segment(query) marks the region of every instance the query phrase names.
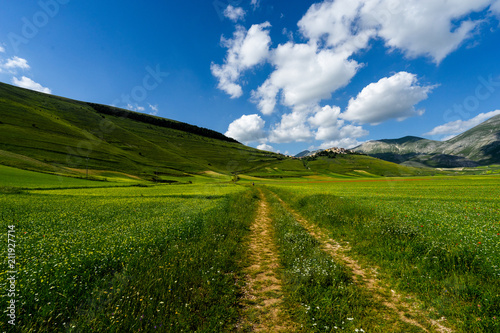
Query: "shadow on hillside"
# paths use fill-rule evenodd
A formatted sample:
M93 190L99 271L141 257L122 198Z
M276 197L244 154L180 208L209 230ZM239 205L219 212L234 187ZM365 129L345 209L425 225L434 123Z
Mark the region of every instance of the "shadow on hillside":
M500 163L500 129L495 135L497 140L481 148L481 150L483 153L485 157L486 158L480 162L483 164L495 164Z

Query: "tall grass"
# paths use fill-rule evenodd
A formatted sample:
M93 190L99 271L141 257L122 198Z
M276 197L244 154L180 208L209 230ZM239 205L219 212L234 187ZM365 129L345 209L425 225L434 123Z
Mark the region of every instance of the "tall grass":
M350 247L360 260L380 266L383 278L388 280L396 290L415 294L424 301L434 319L445 317L460 332L500 332L500 311L499 238L500 226L498 218L499 206L493 192L487 195L493 197L471 201L475 194L480 195L483 184L463 180L458 188L466 194L461 200L453 196L454 187L436 183L435 191L429 190L428 194L422 191L416 196L407 184L393 185L392 192L386 192L385 184L361 187L357 192L355 187L330 189L309 187L301 192L298 188L272 187L273 191L293 206L311 221L328 231L332 238L349 242ZM433 187L432 181L426 186ZM329 194L335 191L337 195Z
M302 324L304 332L319 332L343 330L352 332L356 329L360 332L367 331L367 327L375 327L374 322L381 318L376 313L377 305L359 287L355 285L348 269L342 264L336 261L320 248L320 242L311 236L280 203L273 195L269 194L277 244L279 248L280 261L283 267L283 282L285 294L285 305L295 319ZM383 323L376 332L384 332Z
M25 332L78 332L221 331L231 330L239 317L240 270L245 261L243 239L254 216L255 201L248 191L219 196L153 197L105 197L42 195L0 195L2 207L2 231L9 224L14 224L19 237L18 285L19 293L16 329ZM1 273L2 288L6 281L5 271ZM2 321L2 331L9 329L6 321ZM0 242L6 244L5 231Z

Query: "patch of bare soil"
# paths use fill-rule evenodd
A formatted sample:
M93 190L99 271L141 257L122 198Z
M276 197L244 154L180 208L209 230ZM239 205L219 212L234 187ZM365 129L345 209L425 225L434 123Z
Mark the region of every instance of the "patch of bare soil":
M361 286L367 289L374 299L390 309L398 316L399 320L411 325L419 328L425 332L439 332L444 333L453 332L453 330L441 324L446 320L444 317L438 320L429 319L429 314L419 309L420 307L415 297L411 297L413 304L406 302L401 295L387 287L381 280L377 278L377 267L372 265L369 269L362 268L360 264L355 260L345 254L350 248L347 246L343 246L329 237L322 229L306 220L286 204L285 202L278 198L281 203L310 234L320 242L323 250L342 262L352 270L353 274L353 280ZM418 320L412 318L417 318Z
M264 196L261 194L262 199L260 202L256 219L251 227L251 234L249 238L249 261L251 265L245 270L246 280L246 284L244 288L244 296L242 300L242 304L244 308L243 317L238 325L238 331L273 332L293 332L296 326L286 314L282 310L282 299L283 297L281 281L278 273L279 263L278 253L274 240L272 221L269 215L269 208Z

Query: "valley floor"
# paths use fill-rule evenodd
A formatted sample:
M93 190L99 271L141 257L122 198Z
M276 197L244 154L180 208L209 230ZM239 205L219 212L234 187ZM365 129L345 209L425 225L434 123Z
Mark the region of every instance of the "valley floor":
M465 177L422 178L411 181L344 181L340 182L276 181L252 184L255 179L233 183L209 183L186 185L131 186L125 183L109 187L73 188L73 183L52 187L35 183L22 189L4 188L0 195L2 242L5 248L15 234L15 262L4 261L0 283L6 286L15 270L15 295L3 295L2 301L16 300L16 329L25 332L173 332L188 331L211 332L336 332L500 332L500 180L497 176ZM0 330L13 331L7 320L2 320Z

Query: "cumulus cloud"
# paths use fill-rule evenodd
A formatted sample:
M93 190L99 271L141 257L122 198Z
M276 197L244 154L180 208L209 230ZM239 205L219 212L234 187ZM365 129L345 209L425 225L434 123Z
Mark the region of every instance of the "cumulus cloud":
M226 58L223 65L211 64L211 68L212 74L219 80L218 88L224 91L233 98L239 98L242 94L242 89L241 85L237 83L242 72L251 68L263 62L267 57L269 53L269 46L271 42L269 34L269 30L265 30L270 27L270 23L266 22L265 23L253 25L247 32L242 26L237 26L232 39L221 38L221 42L228 50Z
M16 56L14 56L6 61L2 66L3 68L11 70L14 70L18 68L21 69L29 69L30 67L26 59L20 58Z
M236 7L236 8L231 5L227 5L229 6L224 10L224 16L230 19L231 21L236 22L239 20L243 19L246 13L241 7Z
M481 19L474 20L467 18L469 14L482 11L492 4L490 11L498 12L499 2L494 0L463 1L459 0L446 1L424 0L409 0L402 2L391 0L335 0L312 5L299 23L300 29L304 36L314 41L324 40L327 45L344 51L355 52L366 47L370 39L377 37L383 39L389 48L402 50L408 57L429 56L437 63L441 62L446 56L457 49L462 43L473 35L476 28L485 20Z
M309 118L309 122L314 126L318 127L323 126L335 126L338 122L338 118L340 114L341 110L338 106L324 106L324 107L316 111L314 115Z
M275 149L271 146L267 144L264 143L259 145L258 144L257 149L265 151L274 152L275 152Z
M500 114L500 110L497 110L486 113L481 113L475 117L471 119L467 120L458 120L447 123L436 127L432 130L424 134L429 136L436 135L448 135L447 139L456 135L464 132L470 129L495 116Z
M312 116L308 120L311 125L317 129L315 136L315 140L331 140L340 136L340 132L339 128L343 123L338 118L340 114L340 108L336 106L331 107L329 106L325 106L319 110Z
M40 84L25 76L23 76L19 79L15 77L12 78L12 83L17 86L28 89L48 94L51 94L51 89L44 87Z
M318 43L323 39L327 46L335 48L338 52L346 52L347 56L361 49L366 47L370 38L376 36L376 31L374 27L359 26L359 18L361 9L365 1L357 0L338 0L336 1L325 1L321 3L313 4L298 24L301 33L313 43Z
M264 130L265 122L260 116L256 114L250 115L244 115L230 124L227 131L225 135L238 141L246 143L259 141L265 138L266 134Z
M315 139L322 141L339 141L347 139L354 139L368 135L369 133L360 126L356 126L349 124L345 124L345 121L339 118L341 111L339 107L335 106L325 106L320 109L312 116L308 120L312 127L316 128Z
M0 53L5 53L5 49L1 44L0 47Z
M361 124L369 123L373 125L392 119L404 120L406 118L423 114L425 110L416 110L415 105L427 98L434 86L422 86L418 85L418 80L415 74L404 72L400 72L390 77L385 77L375 83L371 83L360 92L356 98L351 98L349 102L346 110L341 116L341 118Z
M20 68L21 69L29 69L30 67L26 59L20 58L16 56L15 56L11 58L7 60L7 61L4 65L5 68L10 69Z
M328 141L321 144L317 149L326 149L335 147L342 148L350 149L358 146L363 143L354 138L344 138L338 140Z
M222 45L228 49L223 65L211 64L212 73L218 80L218 88L234 99L243 95L242 73L266 61L273 69L267 78L258 87L251 91L251 99L263 115L286 109L279 122L271 125L266 142L277 143L317 140L346 147L358 144L357 139L369 133L359 125L366 124L376 124L393 119L401 120L423 114L425 110L417 108L417 104L426 99L435 86L419 84L416 74L401 72L368 85L354 98L350 100L344 113L337 107L320 107L322 101L330 99L334 93L348 85L363 65L352 58L358 52L368 49L372 41L379 40L385 44L389 51L397 50L409 58L424 56L438 64L478 32L478 27L489 19L492 14L500 14L500 0L448 0L444 1L426 0L325 0L311 6L298 23L299 32L303 38L303 42L297 43L292 38L287 42L270 49L271 42L268 22L252 26L248 31L238 25L231 39L221 38ZM259 0L251 0L254 9L259 5Z
M338 89L348 84L359 68L359 64L353 60L348 60L344 54L327 49L320 49L314 44L296 44L289 42L277 47L273 52L271 59L272 64L277 68L257 90L252 92L253 100L257 103L260 110L263 114L269 114L273 112L278 93L282 91L282 104L292 108L319 102L320 100L330 98L332 93Z
M480 19L474 20L467 17L471 13L483 11L495 0L460 1L410 0L397 4L390 0L377 1L373 0L368 2L362 11L362 15L367 21L371 18L378 18L378 22L374 22L379 28L378 35L385 40L387 46L403 50L410 57L425 55L432 57L436 63L440 62L449 54L454 51L466 40L473 36L475 29L484 21Z
M307 123L307 113L302 110L297 110L293 112L288 114L284 114L281 118L281 122L275 125L272 129L269 138L269 142L279 143L298 142L302 142L311 140L314 136L310 128Z
M341 119L337 125L338 126L333 126L327 127L323 126L318 128L315 136L316 140L324 141L329 140L341 140L349 138L353 139L365 136L369 134L369 132L360 126L355 126L350 124L345 126L344 123Z

